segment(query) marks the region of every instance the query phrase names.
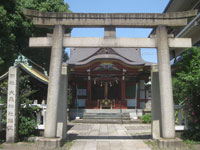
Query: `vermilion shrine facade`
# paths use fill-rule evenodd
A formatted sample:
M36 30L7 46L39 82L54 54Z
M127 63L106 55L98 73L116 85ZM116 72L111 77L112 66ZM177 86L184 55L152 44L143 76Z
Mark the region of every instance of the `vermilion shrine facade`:
M138 48L72 48L71 51L71 56L67 63L68 63L69 75L69 84L71 88L72 92L72 103L71 107L74 108L74 107L94 109L117 109L124 108L122 109L131 108L145 108L145 104L150 98L150 91L146 88L145 83L149 81L150 72L151 68L151 63L145 61L141 58L140 49Z

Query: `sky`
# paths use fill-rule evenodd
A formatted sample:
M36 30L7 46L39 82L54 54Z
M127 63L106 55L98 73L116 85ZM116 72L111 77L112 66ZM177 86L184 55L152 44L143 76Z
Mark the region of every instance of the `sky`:
M170 0L65 0L69 5L71 11L75 13L75 12L82 13L162 13ZM138 37L136 38L148 37L152 29L136 28L117 28L116 31L117 37ZM104 36L104 32L103 28L74 28L72 31L71 36L74 37L102 37ZM156 49L145 49L141 49L142 58L147 61L153 62L157 62L157 58ZM67 49L67 50L69 54L69 49Z

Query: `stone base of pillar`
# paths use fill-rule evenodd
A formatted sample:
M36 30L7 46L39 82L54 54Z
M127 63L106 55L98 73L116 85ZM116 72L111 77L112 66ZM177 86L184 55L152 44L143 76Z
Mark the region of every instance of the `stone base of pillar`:
M156 140L160 139L160 121L158 120L152 120L151 126L152 132L152 139Z
M182 140L178 138L172 139L167 139L161 138L157 140L157 143L160 148L179 148L183 147L183 141Z
M53 149L61 147L64 145L65 140L64 140L60 138L46 138L42 137L38 139L37 142L37 146L43 148Z

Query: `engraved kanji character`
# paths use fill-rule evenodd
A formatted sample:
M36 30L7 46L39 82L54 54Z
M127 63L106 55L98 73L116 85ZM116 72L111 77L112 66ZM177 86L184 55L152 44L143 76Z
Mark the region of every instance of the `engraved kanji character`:
M13 97L9 97L9 102L14 102L14 98Z
M10 78L14 78L15 76L15 74L10 74Z
M12 91L9 91L9 95L12 95L10 94L14 95L14 91L10 90Z

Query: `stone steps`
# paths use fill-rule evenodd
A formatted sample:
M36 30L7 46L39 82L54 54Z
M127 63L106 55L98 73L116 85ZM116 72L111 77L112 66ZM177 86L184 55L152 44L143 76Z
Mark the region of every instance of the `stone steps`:
M83 117L83 119L111 119L122 120L120 119L126 120L130 120L130 117L113 117L109 116L105 117L98 116L96 117Z
M141 120L126 120L112 119L78 119L71 121L74 123L85 123L100 124L141 124Z
M97 114L109 114L113 116L112 114L118 115L119 116L121 111L121 113L122 115L127 116L131 118L137 117L141 117L143 114L143 110L141 109L120 109L122 110L118 109L111 109L113 110L109 109L70 109L69 116L70 114L70 119L73 120L78 116L78 117L83 118L83 116L87 114L88 113L96 115Z
M134 123L137 124L142 122L139 120L131 120L129 113L120 113L122 114L118 113L84 113L83 117L84 118L75 120L72 122L79 123L101 123L118 124L126 123L129 124L129 123L134 124Z
M116 120L121 119L119 120L123 119L130 120L130 115L127 113L121 113L123 114L117 113L84 113L83 118L84 119L118 119Z
M122 120L120 119L125 120L130 120L130 117L118 116L83 116L83 119L111 119Z

